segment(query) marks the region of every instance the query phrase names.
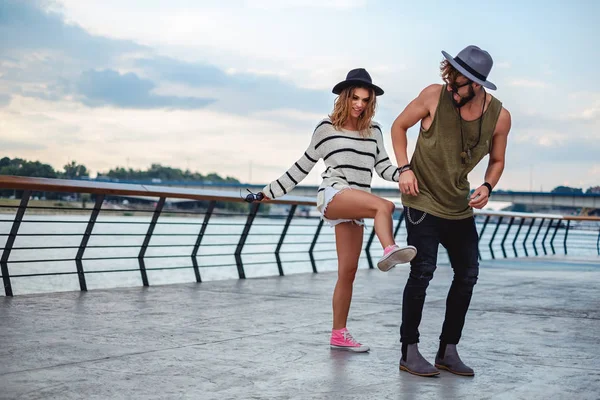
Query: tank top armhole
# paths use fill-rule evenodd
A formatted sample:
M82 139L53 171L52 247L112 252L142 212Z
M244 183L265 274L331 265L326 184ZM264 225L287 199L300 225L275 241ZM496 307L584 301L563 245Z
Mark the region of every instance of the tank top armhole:
M494 124L492 132L492 136L491 136L489 144L488 153L491 153L492 149L493 137L495 133L498 120L499 120L499 116L503 108L502 104L503 103L494 97L492 97L492 101L497 101L498 105L498 109L495 113L494 118ZM491 106L493 104L490 104L490 108Z
M438 99L438 103L436 107L435 113L432 119L430 127L428 129L424 129L422 125L422 120L420 121L419 128L419 132L422 133L427 133L429 132L436 121L437 116L442 103L443 98L443 94L445 93L446 84L442 85L441 91Z

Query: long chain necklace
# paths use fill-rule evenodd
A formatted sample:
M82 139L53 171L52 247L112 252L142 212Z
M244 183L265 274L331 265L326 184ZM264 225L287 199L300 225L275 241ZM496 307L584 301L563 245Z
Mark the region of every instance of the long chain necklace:
M471 150L475 148L479 143L481 138L483 117L484 109L486 101L486 93L484 89L482 89L484 93L484 98L483 98L481 114L480 118L479 131L477 141L474 145L470 147L467 144L467 148L465 152L465 141L463 132L461 108L458 109L459 115L461 134L461 149L464 149L460 154L462 160L462 164L467 164L467 157L469 162L471 161Z

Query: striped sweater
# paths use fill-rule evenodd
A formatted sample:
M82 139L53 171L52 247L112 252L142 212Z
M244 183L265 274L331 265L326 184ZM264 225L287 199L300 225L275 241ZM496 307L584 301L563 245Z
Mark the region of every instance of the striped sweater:
M304 153L282 176L265 186L261 191L269 198L278 198L288 193L308 175L319 159L323 159L326 167L322 175L323 180L318 190L317 203L317 208L322 209L324 202L324 191L326 187L332 187L339 190L346 188L352 188L370 192L370 188L374 169L380 177L388 181L398 182L399 176L399 169L391 163L385 150L381 128L376 122L372 124L369 137L362 137L358 131L351 131L343 129L339 131L335 130L330 119L326 118L318 124L312 136L311 142Z

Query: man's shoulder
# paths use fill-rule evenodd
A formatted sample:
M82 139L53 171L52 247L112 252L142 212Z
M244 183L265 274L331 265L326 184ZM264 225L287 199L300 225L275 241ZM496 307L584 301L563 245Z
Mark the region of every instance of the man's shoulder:
M509 111L505 108L501 107L498 118L496 126L496 131L495 133L508 135L511 128L512 122L511 115Z
M437 104L438 100L439 102L440 95L445 85L439 84L431 84L423 89L419 94L419 98L424 104L429 105Z
M496 107L499 108L498 115L499 122L501 120L502 120L510 122L511 118L511 115L507 108L503 105L502 101L492 94L490 92L489 94L491 97L491 102L495 102L496 103Z
M437 98L440 94L444 86L445 85L439 84L432 84L427 86L421 91L420 96L431 97Z

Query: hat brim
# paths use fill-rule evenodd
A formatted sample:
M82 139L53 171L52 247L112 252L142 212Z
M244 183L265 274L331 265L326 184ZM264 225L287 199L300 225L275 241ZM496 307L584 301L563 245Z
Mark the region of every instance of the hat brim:
M384 94L384 90L377 86L367 81L359 79L351 79L340 82L333 87L332 92L338 96L342 91L348 87L353 86L364 86L372 88L374 91L376 96L380 96Z
M472 81L477 83L491 90L495 90L497 89L496 85L488 80L484 81L476 77L468 71L463 67L457 63L451 55L444 51L442 51L443 56L448 60L451 65L463 75Z

